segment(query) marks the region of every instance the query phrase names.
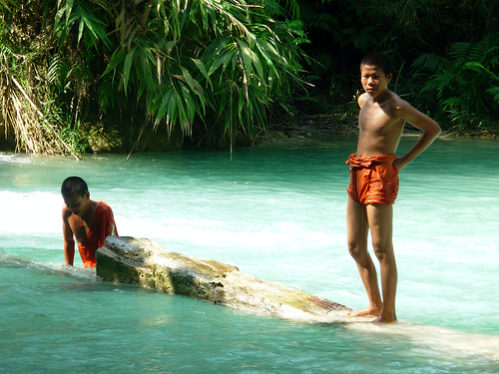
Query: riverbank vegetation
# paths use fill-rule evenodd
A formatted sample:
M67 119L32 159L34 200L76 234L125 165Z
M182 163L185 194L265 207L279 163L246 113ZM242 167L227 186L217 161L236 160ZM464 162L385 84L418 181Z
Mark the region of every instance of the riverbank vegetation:
M435 2L430 0L388 1L350 1L258 0L175 0L0 0L0 129L4 131L10 148L39 154L71 154L76 157L88 151L134 151L142 149L176 149L187 146L201 146L230 148L235 144L252 144L268 123L290 121L303 114L328 114L333 122L355 121L354 97L358 88L358 61L370 50L381 50L389 53L398 70L391 88L438 120L445 129L453 129L461 133L497 129L499 47L496 15L498 5L492 0Z

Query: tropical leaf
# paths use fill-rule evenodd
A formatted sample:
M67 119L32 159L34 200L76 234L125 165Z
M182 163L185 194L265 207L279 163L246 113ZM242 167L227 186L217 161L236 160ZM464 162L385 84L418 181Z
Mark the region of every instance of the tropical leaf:
M482 64L481 64L477 62L466 62L468 63L464 64L464 69L468 69L474 71L478 73L486 73L489 79L496 80L494 81L499 81L499 76L498 76L489 69Z
M59 8L56 14L54 23L55 31L61 35L61 45L65 43L67 38L73 27L77 22L78 26L77 40L79 44L84 36L85 30L89 30L89 45L94 48L98 48L99 43L103 43L108 48L110 47L111 43L104 28L106 24L103 20L99 19L90 8L86 1L81 1L75 4L74 0L58 0L58 6Z
M486 56L488 52L490 44L489 41L484 39L470 46L469 52L467 57L470 59L474 61L481 62Z
M418 58L414 60L413 65L414 67L419 68L433 72L437 72L442 70L448 63L448 59L440 55L432 54L426 53L428 54L421 54Z
M202 61L198 59L193 58L191 59L195 65L201 73L207 84L208 84L209 88L213 88L212 82L211 81L210 76L207 69L205 65Z
M471 48L471 44L467 42L460 42L452 44L449 50L449 55L453 60L467 58Z
M15 0L0 0L0 11L2 8L8 10L6 11L10 11L9 4L12 6L15 5Z
M495 104L499 104L499 86L495 86L497 87L492 87L487 90L487 93L490 94L493 99L493 102L494 100Z
M492 123L497 115L495 108L498 99L496 87L499 79L494 69L498 48L491 38L486 38L475 43L467 43L461 42L452 44L449 50L447 58L435 56L422 55L413 65L416 69L432 71L433 76L426 81L420 93L425 96L421 101L428 103L436 103L441 102L448 119L454 123L458 123L459 129L480 127L487 122ZM437 63L446 60L445 64Z
M130 72L134 58L134 56L136 48L134 46L126 55L124 61L122 73L123 78L123 88L126 96L127 90L128 84L130 77Z

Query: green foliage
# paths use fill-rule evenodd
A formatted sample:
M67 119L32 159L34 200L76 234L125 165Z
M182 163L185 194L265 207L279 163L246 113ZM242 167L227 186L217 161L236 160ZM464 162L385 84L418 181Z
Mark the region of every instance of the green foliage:
M65 43L74 24L78 23L77 43L80 42L86 28L90 31L85 33L86 39L86 44L97 49L101 42L107 47L111 46L105 29L106 23L97 17L92 10L92 2L70 0L66 1L62 0L58 0L58 10L55 19L55 29L59 34L60 42L61 46ZM105 3L100 1L94 1L107 11L108 9Z
M154 126L165 124L170 134L178 126L186 136L193 136L194 123L204 123L204 128L220 137L232 139L233 130L251 137L258 128L264 126L267 107L275 98L288 94L290 86L298 81L298 74L301 70L297 37L305 38L299 23L273 20L269 16L265 6L272 4L273 13L277 13L278 3L263 1L258 2L201 0L122 2L81 0L77 2L60 0L56 20L56 31L64 41L78 25L77 43L82 42L87 49L100 47L106 51L103 59L108 62L100 75L99 102L104 111L119 104L117 92L136 98L137 107L144 107L148 117ZM103 25L107 25L105 34Z
M445 63L450 57L446 53L451 45L457 42L476 43L497 34L497 14L499 10L499 2L491 0L451 0L442 2L433 0L418 0L396 1L388 0L372 1L368 0L342 1L323 0L311 2L300 0L302 18L304 26L311 43L303 47L311 59L311 63L305 67L310 71L309 79L316 87L312 94L319 96L328 96L331 105L313 109L319 111L328 112L350 100L354 91L360 87L358 76L359 61L367 53L374 50L383 51L389 54L396 70L397 90L404 95L412 94L413 88L420 85L418 81L413 80L409 69L398 70L409 65L423 54L432 56L430 63L436 64ZM426 81L433 70L419 70L418 80ZM431 112L437 114L441 111L436 104ZM300 110L306 110L311 107L307 105ZM480 96L486 96L484 91Z
M14 0L0 0L0 10L10 11L10 7L8 6L12 6L16 4L15 3Z
M11 88L7 71L14 69L16 78L28 89L27 95L43 115L42 122L54 130L74 154L82 152L86 143L80 124L120 119L120 132L135 137L142 132L144 123L154 126L165 126L170 134L176 131L199 140L206 138L217 144L232 143L235 138L251 139L265 124L270 105L289 97L292 87L302 84L299 75L301 71L299 44L306 41L301 22L295 19L300 10L296 0L223 1L215 0L143 0L139 1L115 0L23 0L19 2L0 0L0 9L3 22L0 26L3 56L0 65L5 77L3 82ZM60 152L60 147L56 149L28 147L27 137L33 137L12 122L16 117L5 115L3 123L12 129L25 150L33 152ZM31 125L22 128L36 128L36 115L32 114ZM35 138L45 138L42 133Z
M5 133L13 135L16 139L17 149L34 153L55 154L71 154L78 158L80 151L74 144L60 134L60 127L72 125L64 118L65 114L55 98L52 84L57 81L61 63L59 56L51 57L51 53L54 49L55 42L50 25L47 20L49 1L26 1L21 2L7 1L0 2L0 91L2 95L1 100L0 123L4 128Z
M359 87L358 62L367 51L376 50L388 51L398 71L396 75L397 91L403 95L413 95L411 102L438 119L444 127L449 122L461 130L496 125L499 94L497 79L497 2L492 0L453 0L442 2L432 0L374 1L233 0L0 0L0 79L1 103L0 124L16 136L19 150L41 153L71 153L77 156L88 148L87 135L97 128L117 132L130 143L139 139L146 126L166 128L167 132L197 143L224 146L237 142L249 143L263 129L271 114L283 108L290 112L329 112L345 106ZM313 89L303 81L314 83Z
M496 43L497 38L492 35L475 43L458 42L451 45L445 57L432 54L424 54L414 61L413 65L415 69L417 79L429 75L416 99L420 104L440 117L443 123L452 123L455 128L461 131L497 125L497 120L499 100L499 76L494 73L499 65L499 47ZM435 105L441 105L441 109Z

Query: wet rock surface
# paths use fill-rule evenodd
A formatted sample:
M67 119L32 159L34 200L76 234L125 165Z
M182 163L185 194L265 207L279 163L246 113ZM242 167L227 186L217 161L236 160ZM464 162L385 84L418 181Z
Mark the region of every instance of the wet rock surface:
M169 294L179 294L255 314L311 323L334 323L347 321L347 314L350 309L342 305L307 293L299 289L272 282L268 282L250 274L243 273L235 266L212 260L207 260L167 251L162 247L148 239L139 239L131 237L110 237L106 239L103 247L97 251L97 276L103 280L119 284L135 284Z

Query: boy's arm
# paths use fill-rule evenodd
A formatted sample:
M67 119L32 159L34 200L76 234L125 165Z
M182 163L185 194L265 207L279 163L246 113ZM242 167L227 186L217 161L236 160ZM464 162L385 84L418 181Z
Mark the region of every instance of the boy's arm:
M65 263L73 267L74 259L75 247L75 243L73 237L73 233L69 224L68 219L71 213L65 206L62 211L63 225L64 250Z
M403 119L424 132L422 136L411 150L405 155L395 160L394 165L400 170L416 158L421 153L437 138L441 131L441 129L438 123L423 113L419 111L406 102L404 102L396 108L396 116Z
M113 212L111 208L109 207L106 212L106 218L107 224L106 222L107 230L107 236L111 235L112 236L118 236Z

